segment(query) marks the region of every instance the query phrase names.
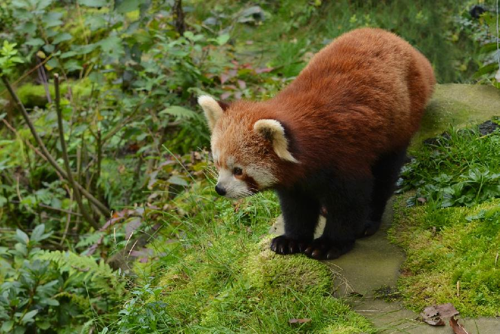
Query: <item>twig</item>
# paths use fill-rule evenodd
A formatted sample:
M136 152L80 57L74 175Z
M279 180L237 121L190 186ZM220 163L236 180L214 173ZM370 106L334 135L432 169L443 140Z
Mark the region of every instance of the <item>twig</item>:
M68 212L66 219L66 222L64 232L59 244L60 245L62 246L66 238L71 220L71 216ZM73 194L76 192L70 192L70 201L71 205L73 201Z
M48 84L48 80L43 66L39 66L41 67L38 67L38 72L39 78L42 83L43 84L47 99L48 103L52 103L51 95L50 94L50 90ZM37 55L36 58L37 64L40 64L40 59Z
M58 128L62 152L63 159L67 174L67 178L73 190L75 200L83 216L87 222L93 226L96 230L99 229L99 225L89 214L83 204L80 194L80 192L73 177L68 157L66 143L64 137L64 131L62 117L62 113L60 105L60 96L59 77L56 73L54 76L55 96L55 101L58 124Z
M38 69L41 65L42 66L52 58L52 55L49 55L48 57L44 59L44 61L40 63L20 77L18 80L14 81L12 85L15 86L34 71ZM4 91L0 92L0 96L2 96L6 91L7 90L2 90Z
M1 78L21 113L29 128L36 141L41 149L44 155L47 160L56 170L60 174L66 179L68 179L66 172L62 169L47 149L36 131L35 127L31 121L27 112L24 106L10 84L6 77L2 76ZM108 208L93 196L87 191L79 184L75 182L75 184L84 196L97 207L102 214L109 217L111 214Z
M182 37L186 29L186 26L184 18L184 12L182 6L182 0L175 0L174 4L172 8L172 12L174 13L175 22L175 26L176 30L179 33Z
M68 213L66 214L77 216L81 216L81 214L77 212L72 211L58 208L53 207L43 204L39 203L41 204L37 204L41 207L44 208L51 210L58 211L64 213Z

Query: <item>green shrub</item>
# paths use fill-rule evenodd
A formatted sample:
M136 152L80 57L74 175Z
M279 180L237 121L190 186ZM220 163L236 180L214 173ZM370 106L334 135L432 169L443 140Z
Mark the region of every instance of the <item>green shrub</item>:
M77 328L87 322L97 320L94 326L98 328L100 321L108 322L114 317L113 313L124 293L124 284L102 259L99 263L91 257L80 256L71 252L44 251L39 248L42 242L50 240L51 233L45 233L45 226L42 224L37 226L29 236L18 229L15 236L16 243L12 248L0 247L0 318L1 322L0 333L23 333L27 331L38 331L44 333L68 333L70 328Z

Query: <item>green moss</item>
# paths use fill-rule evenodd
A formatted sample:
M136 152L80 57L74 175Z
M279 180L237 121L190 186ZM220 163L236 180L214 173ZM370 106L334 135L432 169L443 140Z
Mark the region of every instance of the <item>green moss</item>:
M396 200L395 221L392 233L394 240L404 248L407 254L407 258L402 268L403 275L400 280L400 287L409 307L418 311L429 305L435 304L452 303L463 316L500 316L500 263L498 263L498 255L500 251L500 200L496 199L471 208L461 207L438 209L430 205L407 208L404 195Z
M334 328L343 333L370 332L370 326L365 319L351 311L345 303L331 296L333 285L333 275L327 267L320 263L301 256L277 256L268 249L269 238L260 244L242 240L236 234L215 241L197 256L188 256L180 263L166 272L156 286L162 288L162 295L159 300L166 303L170 319L176 319L177 327L190 331L236 331L242 328L251 329L256 332L271 332L282 333L302 331L325 331L329 328ZM297 326L289 325L289 319L308 318L311 322Z
M31 83L27 83L19 87L16 92L22 102L26 108L43 107L48 103L45 88L43 85L36 85ZM75 100L84 97L89 96L91 92L91 84L89 80L79 80L81 81L67 83L67 82L62 83L60 88L62 97L66 96L68 92L68 86L71 87L71 91ZM54 100L55 93L53 84L49 84L49 89L51 97Z
M170 217L170 224L179 217L185 234L182 241L172 243L162 249L157 248L157 242L153 247L164 256L154 264L156 279L144 278L156 292L141 300L142 306L134 308L134 312L121 320L133 329L140 317L136 314L155 305L162 305L163 314L155 312L158 321L152 326L150 318L148 327L162 326L171 331L194 332L226 332L245 331L261 333L329 332L342 333L369 333L374 331L368 321L351 310L345 302L332 297L334 273L324 264L301 255L291 256L279 256L269 250L270 239L267 235L270 222L277 214L277 201L273 194L258 195L237 203L221 199L213 200L205 197L201 203L205 205L202 211L195 208L205 190L199 188L197 193L189 193L192 197L182 195L176 204L183 209L181 216ZM289 324L290 319L312 319L305 324ZM182 205L181 201L190 201L191 205ZM148 270L148 277L153 272ZM190 227L194 233L189 232Z

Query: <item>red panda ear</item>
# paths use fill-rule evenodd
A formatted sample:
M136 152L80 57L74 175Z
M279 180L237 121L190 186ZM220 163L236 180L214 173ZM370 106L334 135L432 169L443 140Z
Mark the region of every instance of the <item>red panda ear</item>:
M210 131L212 131L217 121L222 115L229 105L223 102L218 102L210 96L205 95L198 97L198 103L203 109L209 125Z
M223 110L224 111L225 111L230 107L230 103L225 102L221 101L217 101L217 102L219 105Z
M285 136L285 132L284 128L281 123L276 120L270 119L261 119L255 123L253 129L263 137L271 142L273 146L275 152L281 159L292 162L299 163L291 154L288 149L288 142Z

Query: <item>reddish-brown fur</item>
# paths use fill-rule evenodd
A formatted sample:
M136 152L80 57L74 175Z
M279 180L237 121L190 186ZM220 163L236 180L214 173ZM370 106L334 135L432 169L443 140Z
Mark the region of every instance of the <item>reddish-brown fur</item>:
M224 140L225 154L252 161L273 151L270 143L262 140L260 136L252 131L253 124L260 119L276 119L284 125L291 154L301 163L285 162L274 155L272 163L281 185L290 185L306 175L324 167L336 169L340 174L356 176L370 175L370 168L381 154L403 150L408 144L413 134L418 130L425 106L430 98L435 84L433 70L427 59L409 44L394 34L379 29L363 28L342 35L318 53L294 81L274 98L261 102L239 101L232 103L215 128L224 129L224 137L236 140ZM241 140L253 142L252 147L242 151ZM241 139L241 129L249 136Z

